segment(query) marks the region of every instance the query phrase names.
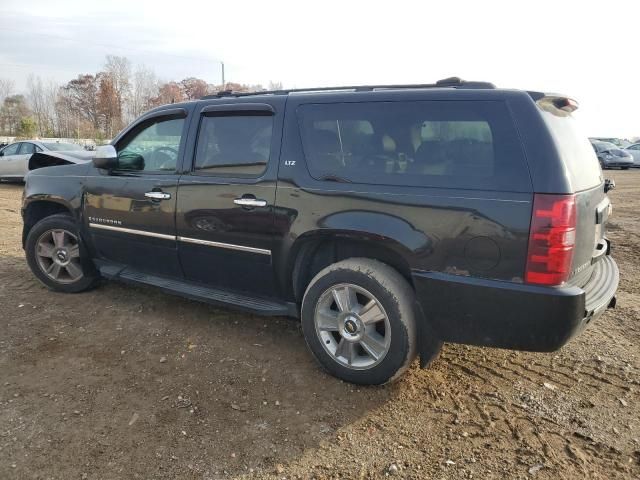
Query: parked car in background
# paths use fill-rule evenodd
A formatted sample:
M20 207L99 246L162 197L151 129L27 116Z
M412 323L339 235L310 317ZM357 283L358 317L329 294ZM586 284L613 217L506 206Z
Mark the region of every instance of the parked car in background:
M602 142L611 143L620 148L625 148L631 144L632 143L625 139L616 138L612 137L592 137L589 139L593 142L594 141Z
M45 166L87 162L91 159L94 153L85 151L82 146L73 143L28 141L21 141L9 144L0 150L0 180L6 180L23 181L27 173L31 170Z
M612 143L591 140L592 145L596 153L597 157L602 169L615 168L628 169L634 165L634 159L630 153Z
M632 155L634 163L633 162L633 167L640 168L640 143L635 143L625 148L625 151Z

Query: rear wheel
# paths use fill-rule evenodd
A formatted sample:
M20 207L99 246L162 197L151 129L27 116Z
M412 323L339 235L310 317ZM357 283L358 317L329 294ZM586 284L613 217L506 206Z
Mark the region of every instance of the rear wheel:
M76 225L72 218L65 214L57 214L45 218L37 223L29 232L25 246L27 261L33 273L44 285L53 290L69 293L81 292L90 288L96 284L98 277L92 264L82 250Z
M371 259L357 258L342 261L329 266L318 273L310 283L304 295L302 306L302 327L307 344L317 360L331 374L345 381L360 384L382 384L398 379L415 358L417 350L416 317L414 292L409 284L397 271L385 264Z

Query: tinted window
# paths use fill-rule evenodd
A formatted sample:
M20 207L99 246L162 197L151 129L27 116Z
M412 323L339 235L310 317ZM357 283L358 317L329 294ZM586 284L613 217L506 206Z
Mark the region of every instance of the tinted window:
M206 116L202 117L199 131L194 169L195 173L232 176L257 176L264 172L270 155L273 119L271 115L237 115L232 116Z
M2 149L3 155L16 155L20 146L20 143L16 143L6 147L3 151Z
M118 170L150 171L175 171L183 128L185 120L181 119L159 119L136 128L122 141L118 143L117 149L118 153Z
M19 153L23 155L28 154L32 154L36 152L36 149L34 144L26 142L22 142Z
M518 137L504 103L495 101L419 101L415 102L378 102L302 105L298 111L304 150L310 172L315 179L374 184L403 185L492 190L530 191L530 179Z
M588 138L582 131L571 114L556 108L550 103L539 101L538 104L541 109L543 117L552 135L560 156L568 171L574 191L580 191L597 185L602 182L600 165ZM598 153L618 146L605 142L595 142Z

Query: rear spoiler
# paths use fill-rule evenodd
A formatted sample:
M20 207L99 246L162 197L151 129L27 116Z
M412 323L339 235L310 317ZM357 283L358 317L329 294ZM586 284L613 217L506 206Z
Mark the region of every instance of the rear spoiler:
M548 93L529 91L528 93L536 103L542 107L547 107L548 108L552 106L566 112L571 113L578 109L579 103L574 99L565 95L553 93Z

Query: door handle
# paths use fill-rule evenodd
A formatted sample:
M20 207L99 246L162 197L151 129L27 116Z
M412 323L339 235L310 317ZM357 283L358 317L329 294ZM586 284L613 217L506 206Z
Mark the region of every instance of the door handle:
M248 197L243 197L234 199L234 204L246 207L264 207L267 205L267 201L265 200Z
M157 191L152 191L150 192L146 192L144 195L145 197L150 198L154 200L166 200L171 199L171 194L169 193Z

